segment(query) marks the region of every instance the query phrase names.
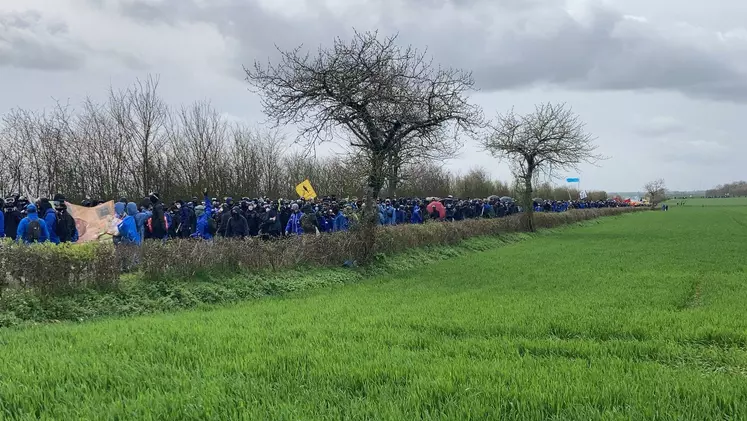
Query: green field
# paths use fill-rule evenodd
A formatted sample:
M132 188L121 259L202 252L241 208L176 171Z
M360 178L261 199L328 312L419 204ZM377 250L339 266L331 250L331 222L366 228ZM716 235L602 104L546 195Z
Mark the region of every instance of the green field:
M3 419L274 420L352 419L557 420L676 420L747 419L747 258L747 207L672 207L669 212L648 212L589 222L488 251L457 257L409 272L384 276L356 284L208 310L0 331L0 412Z
M736 197L734 198L701 198L679 199L672 199L665 202L672 206L682 201L684 207L713 207L736 206L747 206L747 197Z

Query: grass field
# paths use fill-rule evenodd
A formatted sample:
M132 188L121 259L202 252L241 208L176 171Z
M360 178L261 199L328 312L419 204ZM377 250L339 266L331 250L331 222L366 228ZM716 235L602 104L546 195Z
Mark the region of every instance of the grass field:
M245 419L260 420L363 419L630 420L676 420L747 419L747 259L747 207L687 206L590 222L489 251L461 256L412 271L373 279L361 283L215 309L133 318L0 331L0 413L4 419L111 419L166 420Z
M707 207L740 206L747 206L747 197L735 197L733 198L702 198L680 199L672 199L666 202L671 206L679 202L683 203L685 207Z

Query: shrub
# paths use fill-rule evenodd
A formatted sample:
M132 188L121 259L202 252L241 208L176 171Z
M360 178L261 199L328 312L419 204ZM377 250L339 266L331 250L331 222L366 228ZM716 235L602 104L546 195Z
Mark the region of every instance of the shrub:
M43 295L63 293L82 286L101 288L115 286L119 278L119 269L116 264L113 245L97 243L54 245L50 243L31 245L23 245L6 241L0 245L0 275L3 287L17 287L31 289Z

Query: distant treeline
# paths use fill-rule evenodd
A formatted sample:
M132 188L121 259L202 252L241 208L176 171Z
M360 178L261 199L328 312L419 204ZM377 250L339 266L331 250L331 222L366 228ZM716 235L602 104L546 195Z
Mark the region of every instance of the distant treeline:
M737 181L732 183L721 185L709 190L705 192L706 197L742 197L747 196L747 181Z
M364 161L351 153L328 157L316 157L291 150L280 132L260 130L229 121L208 102L203 101L184 106L169 106L158 94L158 79L150 78L123 90L110 89L107 99L100 102L89 98L77 105L59 104L42 111L15 109L0 117L0 194L20 193L33 198L63 193L71 200L80 200L86 196L96 199L114 199L141 196L156 190L167 200L191 198L207 187L217 195L281 198L296 197L295 185L306 178L310 179L318 194L341 197L363 196L367 167ZM398 172L396 183L386 182L381 195L403 197L448 196L482 198L492 195L517 197L513 183L495 180L483 169L477 167L459 175L448 171L441 161L420 161L403 166ZM579 199L579 191L545 184L536 187L534 197L552 200ZM607 200L606 192L589 192L589 200Z

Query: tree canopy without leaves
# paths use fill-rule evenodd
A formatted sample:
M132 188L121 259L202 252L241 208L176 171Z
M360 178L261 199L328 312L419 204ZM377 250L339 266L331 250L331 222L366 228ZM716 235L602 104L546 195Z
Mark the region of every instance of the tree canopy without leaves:
M651 181L645 184L644 189L646 191L646 195L651 203L655 205L666 199L666 187L664 179L656 179L658 180Z
M320 48L315 55L302 53L300 47L290 51L281 51L281 61L276 64L255 63L253 69L246 69L247 81L260 92L265 114L278 125L293 124L299 127L300 137L313 144L331 140L337 136L350 139L350 146L362 150L370 161L369 184L371 198L376 197L385 180L385 164L410 162L412 157L441 157L454 154L458 146L457 133L461 130L470 130L481 121L481 109L467 101L467 94L473 87L474 82L470 73L460 70L434 66L423 53L411 47L399 47L396 36L380 39L377 32L356 33L350 41L336 38L331 49Z
M505 114L498 115L496 121L491 124L489 133L482 141L483 148L497 158L504 160L509 164L522 192L522 204L525 208L524 223L527 229L533 230L533 184L541 175L551 179L561 171L577 170L580 163L594 163L604 158L596 153L595 137L586 132L585 125L571 109L564 104L546 104L536 105L534 112L524 115L518 115L512 110Z

